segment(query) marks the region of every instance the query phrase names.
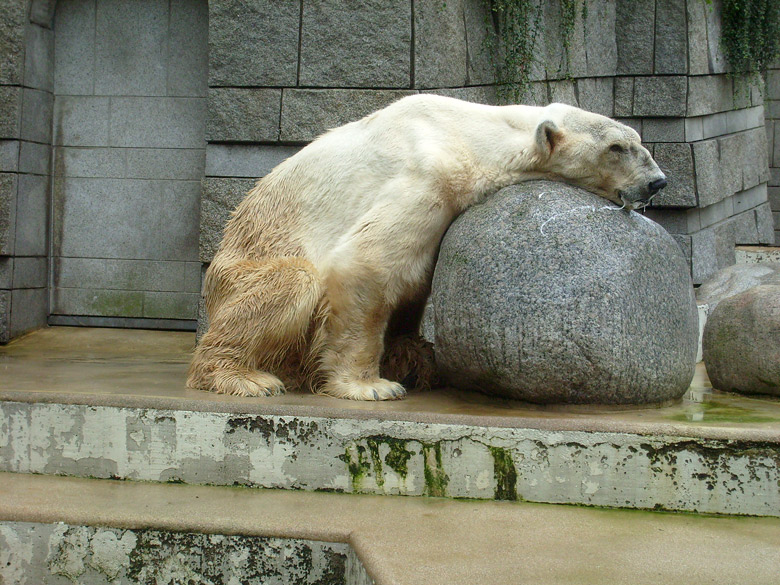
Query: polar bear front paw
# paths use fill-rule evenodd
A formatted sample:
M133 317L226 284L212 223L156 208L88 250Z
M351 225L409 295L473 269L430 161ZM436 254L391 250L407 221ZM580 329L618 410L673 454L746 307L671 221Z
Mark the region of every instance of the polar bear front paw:
M358 380L348 381L330 382L325 385L320 392L324 394L339 398L355 400L371 401L390 400L397 400L406 397L406 391L402 385L382 378L378 378L371 381Z

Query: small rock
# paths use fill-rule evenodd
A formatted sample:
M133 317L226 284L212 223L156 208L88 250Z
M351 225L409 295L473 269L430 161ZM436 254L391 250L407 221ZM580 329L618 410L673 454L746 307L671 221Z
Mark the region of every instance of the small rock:
M539 403L652 403L678 398L687 390L694 373L698 334L698 317L689 270L677 244L661 226L634 212L627 212L590 193L562 183L537 180L504 189L479 206L473 207L453 223L443 240L433 282L432 302L437 364L453 386Z
M768 394L780 396L780 284L758 285L722 300L708 318L703 337L703 357L713 387L721 390L752 394Z

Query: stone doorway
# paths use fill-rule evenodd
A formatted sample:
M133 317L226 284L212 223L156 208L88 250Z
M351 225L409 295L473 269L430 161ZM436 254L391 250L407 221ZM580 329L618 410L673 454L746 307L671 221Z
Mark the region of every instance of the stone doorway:
M50 324L194 329L200 285L200 264L198 260L199 205L205 161L205 126L208 59L208 7L205 0L58 0L54 18L54 91L52 188L50 220Z

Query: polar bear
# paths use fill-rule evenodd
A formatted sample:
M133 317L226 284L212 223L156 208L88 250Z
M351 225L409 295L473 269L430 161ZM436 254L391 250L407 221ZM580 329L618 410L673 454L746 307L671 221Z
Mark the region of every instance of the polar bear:
M422 308L428 294L438 247L447 228L460 213L507 185L539 178L565 181L584 188L628 209L644 205L666 184L666 179L634 130L611 119L560 103L538 108L524 105L488 106L430 94L406 97L360 120L327 132L262 178L237 207L227 225L222 243L205 275L204 290L210 326L197 345L186 385L225 394L261 396L282 393L286 385L304 385L318 393L355 400L399 399L406 394L401 383L379 376L383 352L404 357L405 372L389 370L389 376L400 380L416 362L426 362L417 332Z

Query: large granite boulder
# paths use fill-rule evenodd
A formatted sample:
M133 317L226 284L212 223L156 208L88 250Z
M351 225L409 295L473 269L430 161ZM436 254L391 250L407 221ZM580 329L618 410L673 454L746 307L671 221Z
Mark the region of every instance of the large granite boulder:
M707 304L710 313L715 309L719 302L726 298L730 297L762 284L780 285L780 263L765 262L754 264L736 264L720 270L712 275L696 291L697 301L702 304Z
M704 331L703 342L704 361L713 387L722 390L753 394L765 394L780 395L780 285L760 285L722 300L708 318Z
M688 266L677 243L663 228L638 213L621 210L605 200L580 189L558 182L534 181L504 189L483 204L470 209L451 225L443 241L433 281L432 301L436 359L441 371L452 386L539 403L652 403L678 398L687 390L694 373L699 321Z

